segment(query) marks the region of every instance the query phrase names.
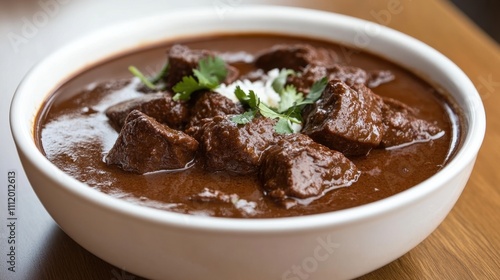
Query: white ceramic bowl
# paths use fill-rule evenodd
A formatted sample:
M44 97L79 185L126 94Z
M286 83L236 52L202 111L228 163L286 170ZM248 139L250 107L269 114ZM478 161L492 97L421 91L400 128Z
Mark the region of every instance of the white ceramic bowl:
M425 239L442 221L452 208L467 182L484 135L485 127L484 109L477 91L463 72L449 60L428 46L403 34L376 24L336 14L292 8L276 7L247 7L220 14L212 8L146 18L106 29L66 46L44 60L28 73L16 92L11 108L11 128L24 169L34 190L49 213L62 229L84 248L111 264L141 276L157 279L307 279L345 279L363 275L400 257ZM464 137L455 157L442 171L416 186L391 197L369 204L341 211L301 217L249 220L191 216L143 207L105 195L68 176L49 162L35 146L33 132L34 118L47 96L69 76L76 73L86 66L105 59L114 54L173 38L215 33L249 32L272 32L311 36L358 47L380 55L426 76L450 92L464 112Z

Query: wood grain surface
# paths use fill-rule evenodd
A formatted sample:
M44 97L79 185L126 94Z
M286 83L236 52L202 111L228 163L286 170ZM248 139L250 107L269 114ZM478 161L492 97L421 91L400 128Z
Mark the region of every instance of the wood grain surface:
M289 5L300 6L345 14L380 23L408 34L428 44L444 54L462 68L475 84L483 99L487 115L487 132L485 140L477 159L475 168L463 194L450 214L434 233L418 246L397 260L359 279L500 279L500 86L500 55L499 46L488 37L447 1L431 0L333 0L327 1L315 0L313 1L290 1ZM17 207L22 221L22 228L18 229L18 237L20 245L18 256L19 272L15 274L22 279L143 279L104 262L83 249L60 230L44 209L28 186L22 186ZM6 194L2 193L2 201Z

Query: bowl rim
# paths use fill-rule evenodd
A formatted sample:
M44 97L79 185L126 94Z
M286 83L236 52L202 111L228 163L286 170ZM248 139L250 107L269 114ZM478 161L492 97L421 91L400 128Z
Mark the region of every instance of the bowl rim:
M353 17L322 11L292 7L256 5L232 11L231 17L225 20L274 20L286 22L295 19L306 22L311 21L321 24L339 24L352 28L361 28L367 25L376 26L380 29L376 39L395 44L403 44L412 51L422 54L439 64L442 69L448 70L444 73L460 86L470 113L467 117L468 125L465 129L461 146L456 152L452 160L439 172L422 182L402 192L380 200L351 208L331 212L302 216L279 218L230 218L198 216L161 210L139 205L110 196L87 186L68 175L53 165L36 147L33 136L33 117L30 124L31 130L27 129L23 115L23 100L29 96L26 90L28 84L35 80L40 73L63 53L81 48L82 43L92 42L106 34L112 34L113 30L121 30L138 26L145 26L168 15L173 21L182 20L188 12L190 18L196 18L198 22L216 20L213 10L206 7L193 9L186 11L167 12L151 17L146 17L116 24L92 33L70 43L37 64L26 74L13 97L10 110L10 127L18 152L25 155L28 161L52 180L59 184L59 188L104 209L134 218L152 223L208 232L221 232L262 233L291 231L305 231L320 228L357 223L389 212L419 201L437 190L451 178L458 176L476 157L484 137L486 123L484 108L479 94L470 80L462 70L442 54L429 46L405 34L375 23Z

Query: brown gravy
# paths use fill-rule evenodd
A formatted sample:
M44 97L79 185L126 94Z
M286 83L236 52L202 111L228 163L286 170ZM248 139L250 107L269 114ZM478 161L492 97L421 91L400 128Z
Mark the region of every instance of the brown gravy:
M180 172L157 172L140 175L125 172L113 166L105 165L103 156L112 146L118 134L109 124L103 112L111 104L142 95L136 89L139 82L135 79L130 82L109 82L126 79L130 80L131 75L127 69L129 65L134 65L151 75L164 64L165 50L170 44L136 52L105 62L81 73L70 80L54 92L38 116L35 129L38 145L48 159L65 172L91 187L115 197L138 204L170 211L200 215L227 217L263 218L307 215L338 210L373 202L403 191L425 180L440 170L453 155L459 133L456 113L447 98L435 88L408 71L379 57L331 43L304 38L270 35L255 34L240 36L218 36L185 40L180 43L196 49L208 49L223 52L246 52L251 54L279 43L304 43L334 49L344 63L368 70L383 69L392 71L397 79L372 89L379 96L394 98L416 109L420 118L434 123L446 132L440 138L395 149L374 149L365 157L350 157L361 172L358 181L352 185L334 190L307 205L298 205L289 209L278 205L263 195L258 178L254 176L233 175L223 172L210 173L196 166ZM187 198L202 192L206 188L237 195L237 203L196 202ZM232 64L243 74L253 69L246 63L241 62ZM108 88L101 85L107 81Z

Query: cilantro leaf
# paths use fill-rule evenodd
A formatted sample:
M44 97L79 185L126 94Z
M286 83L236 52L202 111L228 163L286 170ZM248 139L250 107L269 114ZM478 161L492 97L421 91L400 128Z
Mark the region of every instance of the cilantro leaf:
M194 69L193 72L198 80L199 84L206 86L209 88L214 88L218 86L220 82L224 80L227 74L226 66L224 60L218 57L207 57L200 59L198 65L198 69Z
M240 86L237 86L235 90L235 94L238 99L243 105L247 105L252 110L256 112L258 111L259 113L265 117L271 118L275 118L279 117L280 114L276 112L272 109L270 108L266 105L260 102L260 98L257 96L253 90L250 90L248 94L243 90L242 90Z
M272 87L274 91L280 94L284 90L287 79L288 76L291 75L295 74L295 70L294 72L293 70L284 68L285 69L281 69L278 76L274 79L272 83Z
M320 98L328 83L327 77L323 77L323 78L315 82L312 86L309 93L305 99L301 102L300 101L299 105L313 104L314 103Z
M297 74L293 70L284 68L280 70L279 75L273 80L272 85L272 89L280 95L281 99L278 105L277 111L280 113L284 113L288 110L304 100L304 97L302 93L297 91L296 87L293 85L286 85L288 75L293 75Z
M248 123L252 121L256 114L256 111L254 110L250 110L241 114L233 116L231 119L231 121L237 124L244 124Z
M281 98L277 108L270 107L260 101L260 100L252 89L247 93L238 86L236 88L234 94L242 104L248 106L251 110L239 115L233 116L231 120L236 123L241 124L245 124L251 121L255 116L258 113L264 117L272 119L277 119L275 126L275 131L280 134L285 134L297 132L293 124L302 124L302 110L307 104L311 104L317 101L321 96L328 82L326 76L313 84L307 97L305 99L303 93L297 91L294 85L286 85L287 76L296 73L292 70L286 69L282 69L277 78L275 78L272 84L273 89L279 94Z
M257 96L253 90L250 90L248 94L243 91L240 87L241 86L237 86L235 90L235 95L242 104L248 106L252 109L257 109L258 105L259 107L260 100Z
M143 84L149 88L155 90L156 88L156 86L139 70L134 66L129 66L129 70L134 76L138 77Z
M231 121L232 121L238 124L245 124L251 121L255 116L257 112L264 117L272 119L279 119L275 126L275 132L282 134L289 133L293 133L292 123L301 123L300 114L298 114L299 118L298 119L297 114L292 114L295 107L291 107L288 111L291 113L283 114L277 111L277 109L268 106L261 102L255 92L251 90L247 93L237 86L235 90L235 94L238 99L241 103L246 105L250 107L250 110L242 114L231 117Z
M150 79L149 80L151 83L156 84L165 76L166 76L170 67L170 65L167 61L163 67L157 74L157 75Z
M193 76L184 76L181 82L177 83L173 88L174 92L176 92L176 96L175 94L173 98L174 101L183 100L189 100L192 93L198 90L205 89L205 87L201 85L197 82Z
M247 104L247 106L249 102L248 102L250 97L242 90L240 86L237 86L234 92L234 93L237 98L242 104Z
M275 131L280 134L286 134L293 133L294 131L291 126L291 125L290 121L284 118L280 118L282 119L279 119L275 126Z
M147 87L154 90L158 89L157 85L161 80L167 73L169 69L169 63L166 63L160 71L155 76L151 78L147 78L143 73L134 66L129 66L129 70L134 76L138 77L143 84Z
M197 69L193 69L194 76L184 76L182 80L175 85L174 85L173 89L176 94L174 95L173 100L189 100L193 92L203 89L213 90L224 80L227 74L226 66L224 60L218 57L208 57L200 59Z
M279 113L275 111L266 105L262 103L260 103L258 107L260 114L264 116L265 117L273 119L280 118L282 115Z
M281 99L279 103L278 110L278 112L282 113L285 112L296 105L304 100L303 94L297 91L294 85L287 85L283 90L281 93Z
M295 106L290 108L283 114L286 115L288 119L295 123L300 124L302 123L302 111L303 107L297 106Z

